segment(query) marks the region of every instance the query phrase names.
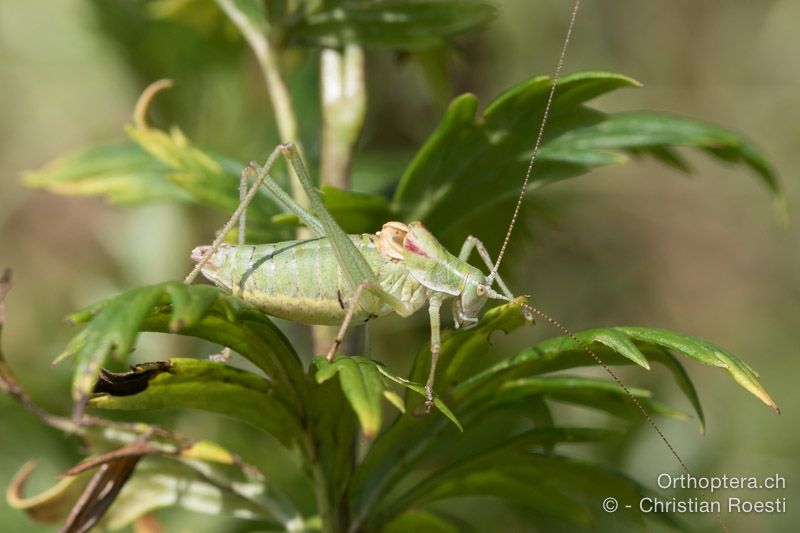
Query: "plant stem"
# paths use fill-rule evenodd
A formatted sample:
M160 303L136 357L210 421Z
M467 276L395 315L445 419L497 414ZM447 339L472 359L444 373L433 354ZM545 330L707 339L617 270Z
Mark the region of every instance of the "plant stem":
M293 143L302 156L303 152L299 137L297 120L289 91L281 75L277 56L268 38L269 28L265 20L258 25L254 18L243 12L233 0L215 0L219 6L239 29L253 51L262 71L270 98L282 143ZM323 326L311 326L310 329L314 353L325 353L334 340L335 334L334 329ZM309 201L302 189L301 183L290 166L289 173L293 200L303 208L309 208ZM311 238L311 233L303 227L297 229L296 237L300 239ZM322 181L326 182L323 175Z
M218 5L239 29L253 51L263 73L276 121L280 138L282 143L293 143L302 155L302 150L298 130L298 126L290 94L280 72L277 55L268 38L269 27L264 20L260 28L254 18L243 12L233 0L216 0ZM308 208L308 200L304 194L299 181L293 171L289 168L293 199L304 208Z
M323 533L334 533L336 530L336 522L329 497L326 478L320 462L313 436L312 436L307 429L304 433L305 437L306 458L312 473L312 480L316 502L321 524L321 529Z
M343 50L327 48L323 49L320 56L320 91L322 120L321 143L320 182L345 190L350 189L352 154L363 127L366 111L365 56L362 48L357 45L347 45ZM314 353L325 353L335 340L336 328L316 327L312 330Z
M348 189L350 185L350 173L353 150L363 127L367 101L364 70L365 58L363 49L357 45L347 45L343 50L331 49L323 49L320 58L321 99L322 107L321 171L321 182L343 189Z

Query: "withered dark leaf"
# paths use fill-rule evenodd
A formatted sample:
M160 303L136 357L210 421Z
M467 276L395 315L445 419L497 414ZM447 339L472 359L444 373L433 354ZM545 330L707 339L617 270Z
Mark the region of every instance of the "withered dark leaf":
M112 372L106 369L102 369L93 390L94 393L104 393L114 396L130 396L143 391L147 388L150 380L162 372L169 372L171 364L169 361L156 361L130 366L130 371L118 373Z

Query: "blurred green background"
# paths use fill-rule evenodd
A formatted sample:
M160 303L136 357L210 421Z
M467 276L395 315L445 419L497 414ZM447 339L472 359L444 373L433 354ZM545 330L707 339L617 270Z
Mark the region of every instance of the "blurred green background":
M791 531L800 525L800 465L795 454L800 444L798 330L800 322L800 226L796 170L800 165L800 37L796 31L800 4L790 0L645 3L619 0L612 3L584 3L567 58L566 72L605 68L643 81L644 89L620 91L596 103L604 111L646 108L680 113L744 132L758 144L776 166L786 188L790 218L786 229L777 223L766 191L743 171L693 156L694 177L686 178L649 161L607 168L540 192L556 216L531 222L537 242L523 245L504 266L516 292L533 294L533 303L574 329L608 325L658 326L713 340L754 366L784 413L778 417L717 370L688 364L707 414L708 431L701 436L693 423L664 421L663 428L696 474L737 476L778 474L786 478L786 490L744 492L753 499L787 498L786 514L727 516L731 531ZM74 331L62 321L67 312L134 286L182 277L190 267L188 252L208 239L225 214L170 205L112 208L97 199L70 198L24 189L19 176L63 153L102 141L121 138L139 91L155 78L172 77L178 85L160 98L153 117L158 124L178 123L197 144L246 160L264 158L277 139L259 71L237 34L196 9L189 25L153 19L152 3L118 1L29 2L5 0L0 7L0 263L15 269L15 288L9 296L4 348L21 383L46 407L61 414L69 411L69 366L49 367ZM455 90L477 92L483 103L519 80L552 72L568 20L568 2L504 0L497 19L481 32L465 37L450 69ZM414 64L385 51L369 55L370 104L355 185L364 189L381 188L368 177L372 161L379 161L384 175L395 177L440 118L441 101L429 90ZM2 397L3 430L0 434L0 483L3 487L26 459L42 460L30 489L42 488L81 456L75 446ZM191 435L217 439L290 484L302 499L305 486L291 480L291 457L275 456L264 462L266 445L254 431L207 415L161 413L148 417ZM679 473L677 464L648 426L637 427L626 449L596 451L651 487L660 472ZM300 51L284 57L309 152L314 152L317 105L313 62ZM377 327L375 355L414 329L421 340L426 333L425 316L404 321L384 319ZM135 360L199 354L173 338L143 336ZM227 520L164 512L169 531L218 531L234 527ZM627 382L649 387L685 408L673 385L661 386L665 373L623 372ZM0 531L37 530L22 514L1 505ZM520 346L558 333L542 325L499 342ZM505 524L502 518L476 516L476 524ZM691 522L714 526L709 517L683 516Z

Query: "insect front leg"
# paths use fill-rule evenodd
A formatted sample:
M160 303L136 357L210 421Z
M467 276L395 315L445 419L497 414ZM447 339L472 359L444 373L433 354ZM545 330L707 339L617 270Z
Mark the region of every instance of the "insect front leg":
M425 385L426 401L426 408L429 413L433 405L433 387L435 378L436 368L441 347L440 334L440 310L443 298L440 293L435 293L430 297L429 304L430 330L431 332L431 365L429 375Z
M459 259L466 262L474 247L477 250L479 255L485 264L490 270L494 269L494 263L488 251L483 243L477 238L471 235L469 235L464 242L459 255ZM500 276L496 275L495 279L504 294L508 297L513 299L514 296Z

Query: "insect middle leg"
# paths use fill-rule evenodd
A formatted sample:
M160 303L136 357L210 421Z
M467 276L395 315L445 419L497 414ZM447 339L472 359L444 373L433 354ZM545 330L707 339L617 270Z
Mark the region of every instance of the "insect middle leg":
M429 300L429 310L431 337L430 350L431 348L431 366L425 386L426 402L426 408L429 413L433 403L433 388L438 360L441 347L440 332L440 310L443 299L441 293L434 293Z

